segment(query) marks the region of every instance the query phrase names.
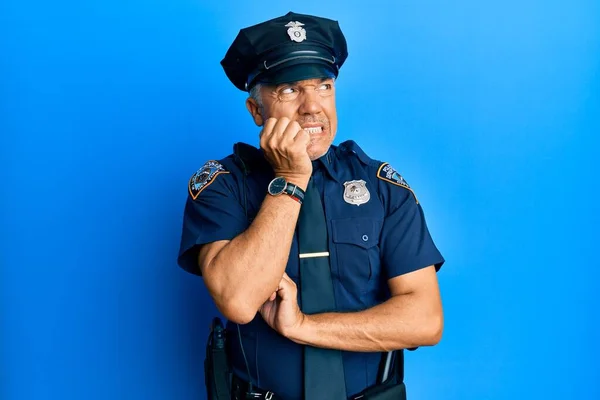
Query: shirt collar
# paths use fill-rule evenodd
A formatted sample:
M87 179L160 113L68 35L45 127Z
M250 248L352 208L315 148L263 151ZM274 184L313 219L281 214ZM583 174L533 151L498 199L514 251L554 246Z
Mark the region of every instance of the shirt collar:
M339 175L336 168L339 162L337 157L336 150L336 146L331 145L326 154L317 159L312 162L313 166L313 171L320 170L318 169L324 170L326 174L336 181L340 182Z

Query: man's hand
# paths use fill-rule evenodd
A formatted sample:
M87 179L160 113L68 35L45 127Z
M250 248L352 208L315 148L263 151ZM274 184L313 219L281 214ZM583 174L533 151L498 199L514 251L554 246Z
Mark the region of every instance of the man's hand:
M304 320L304 316L299 307L297 301L297 286L285 272L277 289L271 296L261 307L259 311L261 315L268 325L282 335L288 337L298 330L299 330Z
M289 118L283 117L279 119L269 118L265 123L263 129L260 134L260 146L263 150L266 158L273 168L275 172L276 176L282 176L291 182L300 185L305 185L308 181L312 173L312 164L306 148L310 143L310 135L303 129L297 121L291 121Z

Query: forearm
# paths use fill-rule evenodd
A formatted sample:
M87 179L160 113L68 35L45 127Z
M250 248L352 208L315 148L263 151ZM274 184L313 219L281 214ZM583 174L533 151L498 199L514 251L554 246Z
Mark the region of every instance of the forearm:
M291 332L288 338L298 343L317 347L330 348L359 352L374 352L395 350L436 344L440 340L443 326L443 319L440 305L433 301L419 299L415 293L395 296L381 304L363 311L348 313L327 313L304 316L304 320L297 331Z
M256 217L248 229L226 244L212 260L203 275L210 275L210 282L209 289L219 308L223 311L228 308L234 308L236 312L245 315L244 320L251 319L259 308L276 289L281 279L286 267L297 220L300 208L300 204L287 195L273 196L267 194ZM306 182L298 182L302 187L306 187Z

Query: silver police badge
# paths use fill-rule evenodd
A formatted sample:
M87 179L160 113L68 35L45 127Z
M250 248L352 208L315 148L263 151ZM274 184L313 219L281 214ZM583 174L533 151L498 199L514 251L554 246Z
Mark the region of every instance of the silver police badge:
M306 30L301 27L305 25L297 21L290 21L289 23L285 25L288 29L287 32L291 40L299 43L304 41L305 39L306 41Z
M366 187L366 182L363 180L354 180L343 183L345 187L344 196L344 201L350 204L359 206L366 203L370 200L370 193Z

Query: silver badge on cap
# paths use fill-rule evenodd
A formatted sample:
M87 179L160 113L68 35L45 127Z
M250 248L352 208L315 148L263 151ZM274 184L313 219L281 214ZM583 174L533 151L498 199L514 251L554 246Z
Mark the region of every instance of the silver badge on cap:
M299 43L304 41L305 39L306 41L306 30L301 27L305 25L297 21L290 21L289 23L285 25L288 29L287 32L291 40Z
M354 180L343 183L345 187L344 196L344 201L350 204L359 206L366 203L370 200L370 193L366 187L366 182L363 180Z

